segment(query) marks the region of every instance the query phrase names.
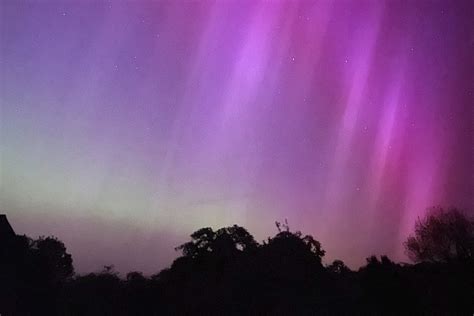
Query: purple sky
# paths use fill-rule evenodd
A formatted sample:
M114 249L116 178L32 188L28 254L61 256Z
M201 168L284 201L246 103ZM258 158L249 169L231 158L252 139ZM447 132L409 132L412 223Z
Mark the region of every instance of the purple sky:
M312 234L327 249L326 263L338 257L354 268L372 254L387 254L394 259L406 261L401 244L413 227L414 220L432 205L474 208L474 24L473 1L192 1L149 2L27 1L6 0L0 3L1 130L0 139L0 206L18 233L33 236L54 234L66 243L79 272L99 270L104 264L115 264L118 271L141 270L151 274L170 264L177 254L173 248L186 240L194 230L208 225L216 228L236 223L247 228L259 241L277 232L273 221L287 218L291 228Z

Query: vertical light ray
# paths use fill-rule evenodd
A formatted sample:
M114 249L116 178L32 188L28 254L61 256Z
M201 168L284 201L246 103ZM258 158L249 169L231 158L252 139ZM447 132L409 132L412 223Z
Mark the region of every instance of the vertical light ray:
M431 204L446 203L471 206L474 202L466 187L472 184L468 144L471 75L465 63L472 49L465 30L472 19L463 5L453 4L426 3L312 1L262 2L243 1L201 2L49 2L41 3L8 1L0 3L1 50L0 195L2 209L29 235L52 233L65 240L74 255L92 254L77 269L98 267L107 256L117 260L124 271L138 268L130 253L148 252L149 271L167 266L174 255L173 247L198 227L242 224L260 239L274 233L273 221L288 218L292 227L314 235L323 242L329 260L337 256L356 268L370 252L402 256L402 241L411 230L415 219ZM40 214L56 221L57 225L48 224ZM129 241L137 243L131 251Z
M339 209L338 214L331 215L327 214L323 217L326 218L329 216L337 222L339 217L349 210L339 213L341 209L346 209L351 207L340 203L345 200L341 195L341 187L345 187L344 193L347 189L348 183L345 174L349 172L347 169L347 162L352 156L351 151L356 150L353 146L352 140L355 135L359 113L364 106L363 102L363 98L368 82L368 77L371 70L372 57L375 49L379 28L380 18L380 11L375 11L372 17L373 21L366 22L362 38L358 39L357 46L353 48L357 53L351 59L351 66L347 72L347 76L349 80L348 94L345 97L345 103L337 132L337 136L329 174L323 211L326 212L334 212Z

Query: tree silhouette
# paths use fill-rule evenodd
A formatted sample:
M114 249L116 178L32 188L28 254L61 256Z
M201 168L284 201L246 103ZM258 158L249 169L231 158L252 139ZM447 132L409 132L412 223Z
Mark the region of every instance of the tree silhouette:
M351 271L345 264L342 260L335 259L330 265L329 265L325 268L329 271L328 272L339 275L343 275L351 272Z
M404 245L409 258L415 262L449 262L454 260L467 261L472 261L474 258L474 218L470 218L459 210L454 208L446 211L442 208L438 207L431 209L426 217L422 220L418 219L415 225L415 235L409 237Z
M234 253L237 251L243 251L255 249L258 245L254 238L245 228L235 225L234 226L222 228L214 232L211 228L202 228L195 232L191 236L192 240L177 247L176 250L182 250L184 256L194 258L211 253L219 255Z
M292 255L296 254L306 256L313 259L320 264L325 252L322 248L320 242L316 240L310 235L303 236L301 231L291 232L287 223L282 226L286 229L282 230L280 222L275 222L279 232L275 237L269 239L264 245L270 251L274 251L280 255Z
M8 315L9 311L13 310L18 314L28 314L28 308L34 309L36 314L45 314L53 307L63 294L62 289L65 283L70 280L74 272L71 255L67 253L64 243L55 237L41 237L35 240L25 236L15 236L6 243L2 243L0 261L0 294L5 301L0 300L4 309L4 313ZM2 293L8 293L5 297Z
M71 255L66 250L64 243L55 237L46 237L42 236L35 240L30 240L30 245L29 245L32 258L32 262L36 263L36 268L41 271L41 275L49 281L54 283L63 282L70 278L74 273L73 263Z
M135 270L122 277L110 264L98 272L81 275L74 274L72 259L63 243L55 237L44 237L34 240L25 236L4 239L0 238L0 314L5 315L179 315L193 314L214 315L282 314L313 315L347 315L351 314L370 315L440 314L471 315L474 311L474 266L472 262L472 221L457 211L439 211L418 222L415 236L408 238L416 251L417 264L397 264L385 256L367 258L367 263L357 271L352 271L339 259L324 267L322 262L325 252L320 244L313 236L291 231L287 221L275 223L278 233L259 244L245 228L236 225L218 229L202 228L193 233L189 241L176 248L183 253L170 266L150 278Z

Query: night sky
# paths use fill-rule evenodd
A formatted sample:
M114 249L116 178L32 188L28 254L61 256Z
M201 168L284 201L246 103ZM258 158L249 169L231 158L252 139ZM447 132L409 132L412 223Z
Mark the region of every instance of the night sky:
M474 209L474 1L251 1L98 2L84 1L5 1L0 2L0 102L1 106L0 151L0 213L6 213L16 232L34 237L53 234L65 242L79 272L97 271L105 264L114 264L119 271L140 270L152 274L169 265L178 254L174 249L196 229L209 226L216 228L236 223L247 228L259 241L276 233L275 220L288 219L290 227L313 235L327 252L325 263L338 257L355 269L371 254L386 254L396 261L408 261L401 244L413 228L414 220L434 204Z

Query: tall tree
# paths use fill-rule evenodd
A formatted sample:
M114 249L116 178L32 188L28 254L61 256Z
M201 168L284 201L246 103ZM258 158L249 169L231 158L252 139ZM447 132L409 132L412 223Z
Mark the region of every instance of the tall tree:
M409 236L405 243L405 247L408 257L415 262L447 262L455 260L465 261L474 259L474 218L470 217L459 210L454 208L448 210L438 207L430 209L427 215L424 219L418 219L415 225L415 230L414 235Z

